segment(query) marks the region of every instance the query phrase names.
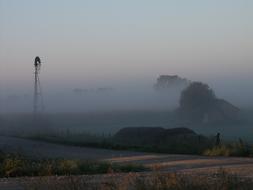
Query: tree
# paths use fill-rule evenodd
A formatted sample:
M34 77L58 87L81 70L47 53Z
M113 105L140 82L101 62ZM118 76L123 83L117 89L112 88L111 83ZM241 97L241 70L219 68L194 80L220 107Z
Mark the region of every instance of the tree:
M206 84L199 82L192 82L186 89L182 91L180 99L180 107L179 109L181 116L186 117L191 120L202 120L205 114L215 102L216 101L216 97L212 89Z

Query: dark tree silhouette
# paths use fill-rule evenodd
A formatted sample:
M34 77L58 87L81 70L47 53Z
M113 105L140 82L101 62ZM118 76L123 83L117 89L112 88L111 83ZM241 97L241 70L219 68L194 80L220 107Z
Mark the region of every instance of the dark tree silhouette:
M182 91L180 99L180 106L179 110L181 115L182 116L191 120L202 120L204 116L204 113L215 103L216 99L216 97L212 89L206 84L199 82L192 82L186 89Z
M182 91L180 101L180 107L184 109L189 109L202 108L200 107L204 108L210 105L216 98L216 97L212 89L206 84L204 84L200 82L193 82L184 90Z
M192 123L206 123L227 122L234 122L239 119L238 114L240 109L225 100L217 98L213 90L206 84L199 82L192 82L187 88L182 91L180 99L180 107L177 111L180 120L186 121Z

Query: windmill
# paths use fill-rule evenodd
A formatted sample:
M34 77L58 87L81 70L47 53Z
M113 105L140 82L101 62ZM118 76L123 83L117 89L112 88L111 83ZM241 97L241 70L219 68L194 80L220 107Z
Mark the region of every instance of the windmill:
M38 113L39 113L43 111L44 107L43 102L42 89L40 83L39 75L41 67L41 59L37 56L36 55L34 62L35 71L34 76L35 74L34 83L34 94L33 107L33 111L35 117Z

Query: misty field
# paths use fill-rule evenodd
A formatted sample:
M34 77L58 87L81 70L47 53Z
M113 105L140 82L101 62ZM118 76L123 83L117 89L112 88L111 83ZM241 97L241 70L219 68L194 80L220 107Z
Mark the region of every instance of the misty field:
M179 121L175 118L175 114L170 110L165 110L161 111L156 110L122 111L113 111L82 113L45 113L40 123L36 128L32 122L33 114L0 114L0 130L1 134L15 134L24 136L32 132L34 133L39 132L43 129L43 133L47 133L65 134L68 132L76 134L85 133L96 134L100 136L103 135L107 136L115 134L121 128L132 126L161 126L167 128L182 127L182 126L190 128L199 133L205 135L214 135L219 131L225 139L232 140L240 138L250 142L252 141L252 131L251 127L253 123L253 110L246 108L241 111L241 122L206 124L198 125Z
M253 0L197 0L193 1L161 0L156 1L148 0L75 0L55 0L0 0L0 190L253 190L253 52Z

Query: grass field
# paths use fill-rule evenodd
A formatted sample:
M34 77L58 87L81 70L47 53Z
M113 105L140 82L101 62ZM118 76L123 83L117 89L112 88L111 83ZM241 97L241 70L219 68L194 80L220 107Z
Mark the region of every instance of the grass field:
M24 157L17 155L5 155L2 157L1 166L2 177L12 177L10 178L0 178L0 189L11 190L15 189L20 190L45 190L57 189L74 190L83 189L89 185L91 189L118 189L122 188L129 189L148 189L147 185L156 189L162 183L161 189L185 189L189 188L202 189L206 189L211 188L213 183L217 183L217 189L239 189L243 187L248 188L252 181L247 178L253 179L253 159L251 158L201 156L193 155L151 154L140 152L134 152L71 146L62 145L10 137L0 137L0 143L1 147L8 147L9 152L19 150L28 156ZM222 184L220 179L225 180L218 169L221 167L226 169L225 178L233 182L229 187L228 183ZM171 186L174 182L174 177L178 186ZM87 161L83 158L89 158L94 161ZM77 174L90 174L87 176L81 176ZM16 176L30 176L26 177L12 178ZM92 175L104 173L106 175ZM145 173L149 176L140 176ZM56 157L61 157L66 159L60 159ZM140 174L139 171L146 171ZM151 170L146 170L146 168L151 168ZM197 179L202 179L202 181L196 180ZM32 156L37 157L33 159ZM183 181L182 179L190 181ZM176 176L172 176L176 173Z
M108 176L94 176L90 178L87 176L80 176L76 177L72 176L59 179L41 178L28 183L23 183L24 189L27 190L63 190L81 190L85 189L92 190L251 190L253 185L252 179L246 178L241 178L236 175L229 173L222 169L218 169L218 170L208 175L199 175L176 173L164 173L154 172L150 174L140 174L132 173L124 175L118 175L112 174Z
M67 159L33 159L17 154L10 154L0 153L0 177L12 177L35 176L41 176L64 175L74 175L93 174L97 174L125 172L135 172L146 171L149 169L139 164L119 164L102 161L81 160Z
M165 128L186 127L191 129L200 134L207 136L214 135L218 132L220 132L223 138L227 140L234 140L240 138L248 142L253 143L252 138L253 111L250 109L242 108L240 117L243 122L235 123L214 124L206 125L192 125L188 123L183 123L176 120L172 111L170 110L161 110L151 111L147 110L131 111L120 111L85 113L48 113L43 116L43 120L40 125L36 127L31 121L33 117L31 114L0 114L0 134L11 134L26 135L32 132L38 132L40 128L44 128L41 132L45 133L47 132L51 133L64 134L68 132L81 134L86 133L109 136L114 134L122 128L133 126L160 126Z

